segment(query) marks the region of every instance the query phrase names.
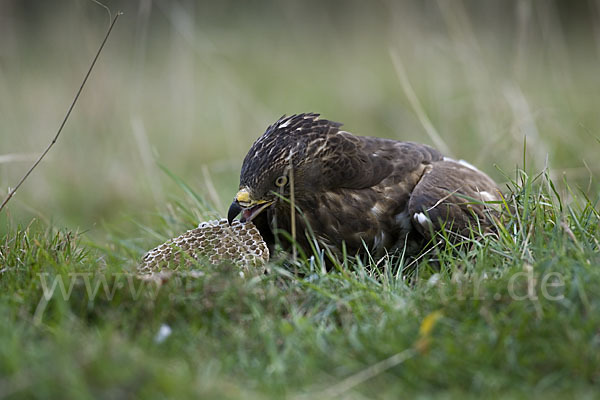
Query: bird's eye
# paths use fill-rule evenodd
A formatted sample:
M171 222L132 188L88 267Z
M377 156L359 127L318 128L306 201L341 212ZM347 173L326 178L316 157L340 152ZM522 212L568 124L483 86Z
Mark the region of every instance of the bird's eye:
M275 182L276 186L281 187L285 186L287 184L288 180L287 176L283 175L277 178Z

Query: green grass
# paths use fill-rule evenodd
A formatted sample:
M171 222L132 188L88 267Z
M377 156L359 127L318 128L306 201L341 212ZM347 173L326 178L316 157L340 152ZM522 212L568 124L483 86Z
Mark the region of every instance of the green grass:
M572 184L586 188L592 176L591 193L597 190L600 113L600 76L597 72L597 45L594 35L567 29L551 18L552 8L534 7L529 20L518 22L516 8L506 15L479 13L472 6L442 11L437 5L421 10L419 1L412 5L354 2L345 7L275 2L247 8L199 4L187 13L173 7L153 7L150 16L143 13L136 2L113 0L111 8L125 10L55 148L13 199L9 211L14 221L26 225L33 216L72 230L82 229L97 241L105 240L102 224L115 225L133 237L140 233L135 225L122 222L129 219L147 222L178 188L156 167L163 164L208 198L208 175L215 189L209 200L222 215L237 190L240 165L252 142L281 115L313 111L340 122L353 133L433 144L402 86L389 52L394 50L402 63L409 81L426 114L455 157L467 160L502 183L504 178L493 166L509 172L522 163L524 137L528 143L528 165L536 171L549 166L551 175L560 187L564 173ZM54 134L104 34L108 18L104 10L88 0L41 4L39 14L25 12L9 17L12 35L2 35L2 72L0 76L0 155L29 155L28 161L0 161L0 193L15 185ZM456 26L453 21L465 11L468 26ZM588 26L578 19L577 27Z
M108 6L125 11L56 146L0 215L0 398L122 398L134 395L141 398L314 398L483 397L536 398L596 398L600 379L600 275L598 155L600 147L600 86L597 6L589 1L590 12L556 2L432 2L299 2L257 2L247 7L221 2L153 2L150 11L140 2L112 0ZM456 246L444 240L403 274L394 260L376 266L345 260L341 269L325 273L312 263L270 264L268 274L247 273L242 278L237 267L201 265L202 277L174 277L159 287L131 276L144 251L204 221L224 214L237 188L241 161L253 141L280 115L314 111L341 122L353 133L433 144L425 126L431 122L454 157L465 159L489 173L508 192L498 235ZM7 193L54 134L105 31L107 18L103 9L89 1L21 3L7 1L0 6L0 191ZM163 324L173 332L163 341L155 340ZM392 62L392 51L402 64L399 71ZM418 105L428 121L418 118ZM53 282L65 284L66 295Z
M284 264L270 264L267 275L252 271L241 278L238 267L227 265L200 265L202 277L175 277L160 285L135 279L131 274L142 250L157 240L149 237L135 242L114 238L110 248L95 248L78 235L35 223L26 228L11 227L0 248L2 266L0 323L0 395L90 398L135 395L142 397L178 397L201 396L222 398L363 396L382 398L417 395L543 397L578 394L593 397L600 381L600 300L597 295L600 290L600 217L593 202L576 193L570 206L563 203L545 174L533 178L521 173L505 203L507 210L499 236L476 241L468 240L457 248L444 240L412 270L410 280L393 270L393 265L363 265L347 262L347 269L325 273L302 261L297 276ZM196 197L189 197L173 207L179 211L157 218L155 235L167 237L190 223L184 216L207 212L194 206ZM163 323L173 331L163 342L156 339ZM66 296L58 285L51 291L53 281L64 282Z

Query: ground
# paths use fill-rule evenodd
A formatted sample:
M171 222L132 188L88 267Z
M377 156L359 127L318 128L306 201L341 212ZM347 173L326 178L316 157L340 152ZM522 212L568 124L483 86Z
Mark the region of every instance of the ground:
M57 145L0 216L0 397L62 398L136 397L294 398L501 397L534 398L595 397L600 379L600 269L597 159L600 143L598 52L596 7L575 24L549 1L544 7L525 1L506 9L489 3L485 9L466 2L450 7L441 2L365 5L360 1L339 9L289 3L265 4L250 8L181 3L111 2L110 7L125 11ZM498 235L454 248L441 237L439 246L399 274L398 263L346 262L325 273L320 261L270 264L267 275L227 265L198 265L196 277L174 278L159 286L138 281L131 274L144 251L206 220L223 216L236 191L241 160L253 141L282 114L312 111L341 122L353 133L417 141L445 148L453 158L465 159L491 175L506 192L505 215ZM53 136L108 23L108 14L93 2L80 1L26 13L16 2L4 2L3 14L12 16L0 23L0 186L5 194Z

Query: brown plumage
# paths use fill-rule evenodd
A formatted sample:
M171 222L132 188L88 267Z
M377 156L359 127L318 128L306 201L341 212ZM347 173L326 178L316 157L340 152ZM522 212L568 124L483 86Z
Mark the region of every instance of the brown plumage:
M297 210L295 218L297 243L310 255L310 238L315 238L321 247L328 247L334 255L341 256L344 242L348 254L362 254L367 249L373 254L378 255L406 248L409 253L414 253L442 227L459 235L469 235L470 229L488 231L491 227L489 215L490 205L485 203L500 200L499 190L492 179L466 162L448 159L436 150L426 145L380 138L355 136L340 129L341 124L318 118L319 114L301 114L279 119L252 145L242 164L239 190L229 210L228 217L229 222L241 212L243 220L253 220L267 242L272 245L277 236L284 247L289 247L289 241L272 233L280 231L292 232L291 223L290 191L293 183L293 198Z

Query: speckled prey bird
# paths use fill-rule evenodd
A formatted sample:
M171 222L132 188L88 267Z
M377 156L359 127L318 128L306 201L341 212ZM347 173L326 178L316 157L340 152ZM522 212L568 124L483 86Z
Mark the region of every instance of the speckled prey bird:
M297 210L295 217L297 243L310 255L309 238L316 238L321 248L328 247L336 257L341 255L344 241L348 255L359 255L368 249L371 255L380 255L404 249L413 255L442 227L459 235L469 236L472 229L479 232L489 231L492 226L490 215L494 205L487 202L500 201L500 192L492 179L466 162L449 159L427 145L381 138L355 136L340 129L341 124L319 118L318 114L309 113L283 117L273 124L251 147L243 162L238 193L229 209L228 220L232 220L241 213L241 220L253 221L271 248L275 239L273 232L280 230L291 232L292 219L290 201L293 186L293 200ZM289 249L289 240L280 239L283 247Z

